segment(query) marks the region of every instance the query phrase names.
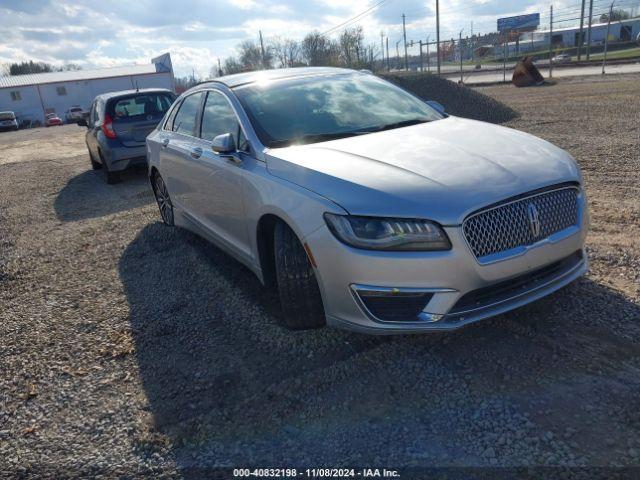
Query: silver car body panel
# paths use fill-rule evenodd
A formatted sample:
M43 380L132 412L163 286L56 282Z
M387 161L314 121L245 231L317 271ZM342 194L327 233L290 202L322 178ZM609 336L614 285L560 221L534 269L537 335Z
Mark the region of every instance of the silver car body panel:
M147 139L147 154L150 171L157 169L163 177L173 200L176 224L204 236L246 265L264 282L258 250L258 224L265 215L274 215L287 223L312 252L328 324L373 333L397 333L448 330L521 306L556 290L583 274L588 269L585 255L575 266L540 285L457 320L446 317L458 300L470 292L513 279L582 251L589 222L580 170L569 154L545 141L512 129L454 117L419 125L309 145L270 149L261 144L248 118L225 79L190 89L179 100L198 91L217 90L229 99L252 149L236 154L241 162L233 162L213 152L209 141L163 129L164 120ZM468 246L461 226L466 217L486 207L532 191L569 183L579 187L579 219L576 228L552 240L542 239L518 255L488 264L479 263ZM324 213L426 218L442 224L453 246L450 251L422 252L400 252L361 250L340 243L329 230L323 218ZM414 289L433 293L418 322L381 322L369 315L354 293L354 286L387 289ZM306 75L346 74L342 69L299 69ZM240 85L255 79L248 74L229 83ZM189 153L196 147L204 153L197 160Z

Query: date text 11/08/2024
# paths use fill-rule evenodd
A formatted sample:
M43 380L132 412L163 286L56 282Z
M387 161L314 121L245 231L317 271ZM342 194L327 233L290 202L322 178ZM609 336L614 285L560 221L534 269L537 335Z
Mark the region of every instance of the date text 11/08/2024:
M400 473L396 470L381 468L344 469L336 468L311 468L300 470L293 468L269 468L247 469L239 468L233 470L233 478L249 477L266 478L293 478L297 477L312 478L400 478Z

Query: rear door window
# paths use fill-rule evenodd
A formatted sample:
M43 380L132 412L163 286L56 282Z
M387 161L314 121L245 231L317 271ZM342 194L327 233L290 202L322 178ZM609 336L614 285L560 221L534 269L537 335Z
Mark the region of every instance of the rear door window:
M174 119L172 130L175 132L192 136L196 136L196 128L197 118L203 94L203 92L199 92L186 97L183 101Z

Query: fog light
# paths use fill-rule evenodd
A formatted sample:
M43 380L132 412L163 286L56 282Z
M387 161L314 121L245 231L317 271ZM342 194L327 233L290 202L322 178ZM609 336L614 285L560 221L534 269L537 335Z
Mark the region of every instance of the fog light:
M387 288L377 288L358 286L353 285L352 289L355 294L356 298L369 315L377 320L391 322L419 322L421 313L433 296L434 292L423 291L411 289Z

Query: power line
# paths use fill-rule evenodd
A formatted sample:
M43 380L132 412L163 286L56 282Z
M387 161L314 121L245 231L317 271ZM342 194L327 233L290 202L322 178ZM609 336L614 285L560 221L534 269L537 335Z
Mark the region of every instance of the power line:
M380 0L375 4L357 15L335 26L321 34L323 36L330 34L344 26L358 20L371 13L389 0Z

